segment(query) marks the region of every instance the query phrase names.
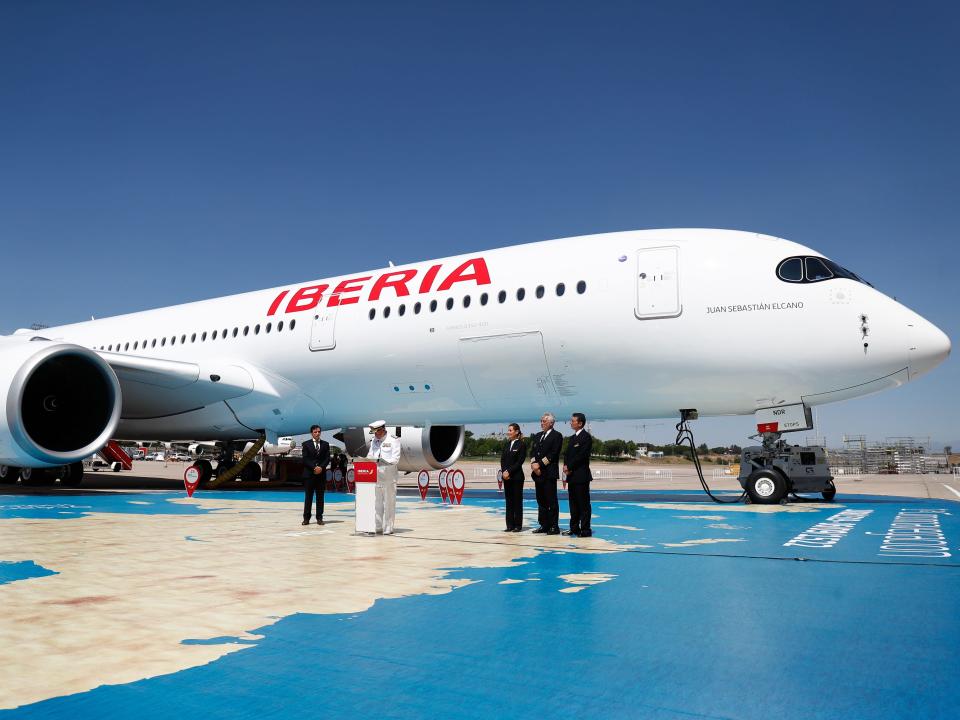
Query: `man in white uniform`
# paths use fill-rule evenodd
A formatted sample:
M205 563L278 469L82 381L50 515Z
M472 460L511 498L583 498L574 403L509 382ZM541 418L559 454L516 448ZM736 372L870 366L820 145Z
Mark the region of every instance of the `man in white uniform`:
M376 485L376 531L385 534L392 534L394 529L396 498L397 468L401 454L401 445L399 439L388 435L385 421L377 420L369 425L375 434L366 459L378 461L378 479Z

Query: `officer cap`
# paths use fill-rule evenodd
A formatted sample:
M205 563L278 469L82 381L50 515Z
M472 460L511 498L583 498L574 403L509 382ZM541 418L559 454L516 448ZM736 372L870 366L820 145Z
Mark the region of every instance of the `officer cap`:
M369 424L369 429L376 430L385 427L386 423L384 420L377 420Z

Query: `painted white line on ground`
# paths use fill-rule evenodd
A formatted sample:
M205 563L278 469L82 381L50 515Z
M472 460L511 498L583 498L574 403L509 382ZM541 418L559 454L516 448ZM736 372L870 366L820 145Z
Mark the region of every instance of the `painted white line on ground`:
M943 484L943 488L944 487L952 492L959 497L960 497L960 491L957 490L949 485Z

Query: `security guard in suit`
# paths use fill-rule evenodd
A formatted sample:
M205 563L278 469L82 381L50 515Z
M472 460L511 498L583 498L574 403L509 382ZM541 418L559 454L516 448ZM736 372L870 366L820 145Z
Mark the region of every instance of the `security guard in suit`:
M553 414L548 412L541 417L541 432L534 435L531 452L531 466L532 476L535 481L539 526L532 532L546 534L560 534L559 523L559 510L557 494L557 482L559 481L560 457L563 439L559 432L553 429L555 418Z
M314 493L316 496L316 517L318 525L324 525L323 517L324 507L324 496L326 484L326 470L330 460L329 444L320 438L321 430L320 425L314 425L310 427L312 438L302 443L302 453L304 473L304 483L305 493L302 525L308 525L310 521Z
M508 439L501 456L500 462L506 506L506 532L521 532L523 523L523 485L524 481L523 462L526 456L526 446L522 438L519 425L515 423L509 423L507 431Z
M574 432L568 441L563 470L567 477L569 506L570 510L570 529L562 534L574 537L588 537L592 536L591 521L592 509L590 499L589 489L592 478L589 465L592 446L592 437L584 428L586 421L585 415L581 413L572 413L570 425Z

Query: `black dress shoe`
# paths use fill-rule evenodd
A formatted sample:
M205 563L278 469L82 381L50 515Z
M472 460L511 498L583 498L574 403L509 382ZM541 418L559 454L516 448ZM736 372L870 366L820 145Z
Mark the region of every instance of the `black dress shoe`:
M522 528L518 527L514 528L513 528L512 532L516 532L517 533L522 532Z
M309 519L306 519L302 521L302 525L307 526L305 525L309 525Z
M584 531L580 533L580 537L590 537L593 535L592 531Z
M502 532L512 532L515 530L512 528L507 528Z
M317 524L321 526L324 525L325 525L325 523L322 519L318 519L317 522Z
M552 528L546 532L546 534L551 535L556 535L560 534L561 531L557 528Z
M549 531L541 527L537 527L539 528L533 530L532 533L535 534L545 534Z
M580 536L580 533L576 531L570 530L566 531L564 531L561 533L563 536L578 537Z

